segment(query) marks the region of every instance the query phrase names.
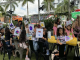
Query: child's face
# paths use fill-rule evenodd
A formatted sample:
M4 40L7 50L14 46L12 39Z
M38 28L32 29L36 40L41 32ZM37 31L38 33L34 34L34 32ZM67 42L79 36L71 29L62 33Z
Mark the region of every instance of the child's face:
M63 30L61 29L60 28L59 32L62 36L63 33Z
M2 29L1 32L4 32L4 29Z
M54 23L54 26L57 27L57 24Z
M34 30L35 33L37 28L37 27L35 27Z
M68 27L66 28L70 30L72 28L70 26L66 26Z
M12 30L11 33L14 34L14 30Z
M43 31L43 35L45 35L45 31Z
M28 28L28 25L25 27Z

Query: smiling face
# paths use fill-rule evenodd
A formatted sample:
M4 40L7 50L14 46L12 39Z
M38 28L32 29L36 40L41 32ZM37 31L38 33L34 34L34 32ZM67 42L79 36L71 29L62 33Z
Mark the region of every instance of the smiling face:
M66 27L68 28L66 29L70 30L71 29L70 25Z
M63 33L63 29L59 29L59 34L62 35Z

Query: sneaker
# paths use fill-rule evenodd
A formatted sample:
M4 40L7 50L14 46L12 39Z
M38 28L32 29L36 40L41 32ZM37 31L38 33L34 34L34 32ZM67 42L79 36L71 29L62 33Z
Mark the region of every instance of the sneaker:
M30 60L27 56L25 59L26 60Z
M47 50L46 55L49 55L49 50Z

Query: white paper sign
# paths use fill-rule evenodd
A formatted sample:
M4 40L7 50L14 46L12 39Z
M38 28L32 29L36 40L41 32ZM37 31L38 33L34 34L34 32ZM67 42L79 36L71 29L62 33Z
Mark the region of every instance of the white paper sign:
M25 25L29 23L28 22L27 20L24 20L24 23Z
M15 28L14 35L19 36L20 34L20 29L19 28Z
M27 25L29 26L29 32L32 32L30 33L34 32L34 25L32 24Z
M13 23L10 23L9 26L10 29L14 29L15 28Z
M45 26L44 22L40 22L40 26L42 27L46 27Z
M36 29L36 38L42 38L43 36L43 29Z
M0 28L4 27L3 26L3 23L1 21L0 23Z
M66 22L66 26L67 26L71 24L72 24L71 20L67 21Z
M51 39L51 31L48 31L48 38Z

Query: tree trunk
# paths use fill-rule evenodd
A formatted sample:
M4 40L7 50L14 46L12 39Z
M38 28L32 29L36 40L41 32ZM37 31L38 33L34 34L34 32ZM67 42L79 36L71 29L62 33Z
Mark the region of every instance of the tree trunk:
M48 0L48 13L50 13L50 1Z
M68 0L69 4L68 6L69 12L69 20L70 18L70 0Z
M28 7L28 0L27 2L27 18L29 18L29 14Z

